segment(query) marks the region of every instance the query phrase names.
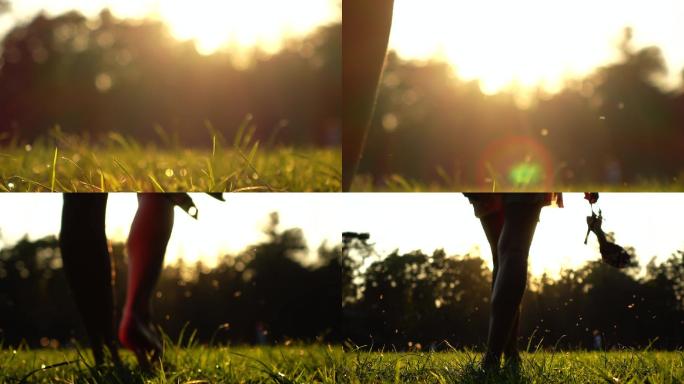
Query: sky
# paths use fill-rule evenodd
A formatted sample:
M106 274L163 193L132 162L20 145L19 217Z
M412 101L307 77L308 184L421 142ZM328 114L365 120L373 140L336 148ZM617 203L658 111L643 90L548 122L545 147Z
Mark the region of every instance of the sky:
M278 211L280 220L280 229L301 228L310 249L309 260L314 261L318 246L325 241L332 247L340 243L340 233L333 218L341 214L335 194L323 193L316 194L280 193L256 194L225 194L226 202L221 202L203 194L191 194L198 209L198 220L193 219L183 211L176 207L174 227L167 251L165 264L173 264L180 258L191 263L201 260L208 266L215 265L219 256L238 253L246 247L265 239L262 229L269 221L271 212ZM57 235L60 227L62 200L62 194L44 193L0 193L0 247L11 245L26 235L33 240L49 235ZM106 221L106 232L111 241L125 241L137 207L136 193L109 193Z
M430 254L435 249L444 248L448 255L461 255L471 252L482 255L491 269L491 253L479 220L475 218L472 207L464 196L458 193L362 194L345 194L346 208L340 222L343 231L370 232L370 241L380 255L386 255L396 249L403 253L419 249ZM684 233L681 228L681 219L684 215L684 193L659 193L653 194L631 193L601 193L597 207L603 211L604 221L602 227L606 232L614 231L617 244L635 247L640 262L643 266L654 256L659 260L667 259L674 251L684 249ZM590 206L581 193L564 193L565 208L549 207L543 208L530 252L529 267L532 274L538 276L545 272L552 277L558 277L561 270L581 267L587 261L600 259L596 237L591 234L587 246L583 243L586 232L586 216L590 214Z
M522 89L540 85L549 92L557 91L562 85L565 78L584 77L598 66L616 61L620 57L617 47L623 36L625 27L632 26L634 46L641 47L656 45L660 47L670 69L669 75L662 81L668 89L681 85L684 62L684 52L681 48L684 41L684 1L678 0L582 0L568 1L546 0L490 0L468 1L438 0L396 0L390 45L402 58L423 60L436 57L450 62L461 79L481 79L481 88L486 93L494 93L506 88L515 80Z
M51 16L75 9L88 16L96 17L102 9L109 8L116 17L140 19L146 17L166 21L173 36L182 40L195 39L198 52L205 54L211 54L224 45L228 44L247 49L257 46L268 53L278 50L284 37L294 37L309 33L314 28L321 25L340 21L341 15L340 0L251 0L247 1L235 0L214 1L210 0L178 1L172 0L13 0L10 14L0 17L0 36L4 35L14 24L28 21L43 9Z
M443 247L449 255L461 255L471 252L481 255L491 267L491 254L479 221L474 216L468 200L459 193L312 193L226 194L226 202L219 202L202 193L192 194L199 211L199 219L195 221L177 207L175 225L167 252L166 264L170 264L181 258L191 263L200 260L209 266L215 265L218 256L237 252L265 238L261 230L268 221L270 212L279 211L282 228L302 227L313 258L318 247L324 241L331 245L340 244L342 231L369 232L379 254L386 255L396 249L403 253L419 249L428 253ZM653 257L663 261L677 250L684 250L684 234L681 229L681 219L684 215L684 193L601 193L597 208L602 209L604 217L603 230L615 232L617 244L634 247L643 266ZM586 228L585 218L591 211L581 193L564 193L565 208L547 207L543 209L531 249L529 263L531 274L538 276L545 272L556 278L561 269L579 268L587 261L600 259L596 237L591 235L587 245L583 244ZM28 233L30 240L59 232L62 198L60 194L0 193L0 246L9 246ZM132 193L112 193L109 198L106 222L106 230L109 238L116 241L125 241L136 207L136 196Z

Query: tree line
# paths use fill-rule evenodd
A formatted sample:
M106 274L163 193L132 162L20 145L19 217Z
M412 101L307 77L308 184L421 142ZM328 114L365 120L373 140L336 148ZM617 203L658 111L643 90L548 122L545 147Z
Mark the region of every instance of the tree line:
M176 342L185 326L187 336L196 330L196 339L203 343L283 343L289 340L316 341L339 341L341 312L341 269L339 265L339 248L320 245L314 263L303 263L302 254L307 248L303 232L297 228L277 230L278 217L274 214L269 225L264 229L267 239L247 248L238 255L224 255L215 267L210 268L200 263L191 266L182 262L163 268L152 304L154 321ZM0 341L7 345L17 345L23 341L33 346L70 345L74 339L84 343L86 338L62 268L57 239L51 236L34 242L25 238L17 243L0 251ZM115 300L119 317L125 297L127 258L123 244L115 243L110 247L114 266Z
M485 261L477 255L448 255L440 249L429 254L419 251L374 256L369 252L361 263L358 252L343 253L341 247L320 245L315 263L303 263L301 256L306 247L302 230L296 229L278 230L276 215L265 229L266 239L235 255L224 255L214 268L201 264L189 265L182 262L164 268L152 303L154 320L175 341L186 327L186 333L196 331L197 340L203 343L283 343L289 340L320 341L399 350L462 348L484 346L488 325L491 273ZM577 349L595 349L595 336L601 336L601 348L644 347L675 349L684 346L684 251L679 250L663 261L617 270L598 261L589 262L581 268L561 271L559 278L529 276L529 288L523 299L520 342L531 347ZM74 340L85 341L85 335L63 272L56 238L52 236L34 241L26 239L0 250L0 341L6 345L17 345L23 341L32 346L69 346ZM114 243L111 248L115 274L115 299L119 314L125 295L127 261L124 244Z
M377 257L363 272L352 270L360 265L357 256L346 256L343 264L346 277L343 301L344 333L353 344L399 350L480 347L485 344L488 326L491 272L482 258L473 255L449 256L442 250L436 250L431 255L418 251L402 254L397 252ZM529 287L523 299L520 327L521 345L546 348L594 349L596 335L601 336L601 348L646 347L676 349L684 346L684 251L677 251L661 264L652 259L643 269L635 265L625 270L617 270L598 261L589 262L577 270L564 270L556 280L547 276L529 277Z
M389 56L361 170L372 177L374 183L380 184L391 175L430 184L458 185L483 188L495 181L498 186L584 185L588 184L619 185L643 182L669 183L680 182L684 172L684 96L683 89L665 90L657 84L667 70L659 47L634 48L631 42L632 32L629 28L619 49L621 56L617 61L598 68L585 78L568 79L559 93L549 94L541 90L534 91L529 106L519 106L515 88L487 96L481 91L478 81L460 80L447 62L417 63L400 59L392 52Z
M197 52L192 41L180 42L171 37L167 27L159 21L133 21L115 18L108 10L103 10L97 19L89 19L75 11L52 17L40 14L25 25L17 25L2 39L0 57L0 139L6 142L13 139L27 143L44 136L57 125L65 132L93 138L105 137L111 131L145 142L207 147L211 145L210 126L230 140L247 116L253 116L252 122L257 128L255 137L265 143L281 143L291 145L332 146L340 143L341 59L341 31L339 23L320 27L307 36L286 41L282 50L274 54L254 51L247 60L249 65L240 64L236 52L226 51L204 56Z

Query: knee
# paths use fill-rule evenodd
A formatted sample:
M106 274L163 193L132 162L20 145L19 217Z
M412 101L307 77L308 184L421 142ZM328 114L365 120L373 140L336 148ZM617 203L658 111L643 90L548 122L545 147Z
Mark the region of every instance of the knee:
M497 311L511 311L517 309L520 304L522 297L524 293L524 285L518 289L513 289L510 287L504 291L505 290L494 290L492 294L491 301L492 310Z
M514 280L507 286L505 288L501 287L496 288L492 291L491 302L492 309L499 311L503 310L507 311L512 310L516 310L520 304L526 288L526 281Z
M504 300L509 300L512 295L521 296L525 290L527 279L527 271L528 267L527 260L527 251L520 249L509 249L504 252L500 252L498 265L494 268L494 275L497 283L502 284L506 287L504 291L495 289L491 301L495 301L497 297L504 297Z
M522 273L526 274L528 263L527 261L529 252L529 248L516 244L508 243L500 243L498 247L497 256L498 264L497 269L506 271L506 273Z

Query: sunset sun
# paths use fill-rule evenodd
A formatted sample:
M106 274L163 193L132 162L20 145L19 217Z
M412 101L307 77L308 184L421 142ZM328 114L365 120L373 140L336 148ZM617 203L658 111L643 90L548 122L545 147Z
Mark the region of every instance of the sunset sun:
M210 54L225 46L230 46L242 49L256 46L267 52L277 51L285 38L306 34L319 25L339 19L339 8L334 2L326 1L296 0L285 2L269 0L255 0L248 2L229 1L221 2L203 0L195 2L158 2L158 14L168 25L174 37L182 40L193 39L200 54Z
M58 0L50 2L28 0L20 2L13 2L9 13L3 17L0 13L0 33L6 32L15 22L29 19L37 12L43 11L49 14L57 14L73 9L91 17L95 16L103 9L108 8L116 18L142 19L147 18L158 19L167 24L172 36L180 40L193 40L199 53L211 54L224 47L228 47L239 50L249 50L255 47L269 53L277 52L285 39L300 37L309 33L319 26L341 21L340 0L292 0L288 1L268 0L253 0L248 2L232 0L221 1L201 0L190 2L183 2L164 0L94 0L90 1L70 0Z
M634 29L634 44L637 48L656 44L662 49L664 57L671 70L670 75L664 82L671 86L680 81L679 73L684 65L684 55L678 47L684 34L680 21L684 13L684 9L679 1L660 0L650 3L606 1L602 2L579 1L565 4L532 0L513 2L494 0L471 2L396 0L390 48L395 50L401 58L422 60L434 58L446 61L452 65L457 76L466 80L477 79L483 92L490 94L512 87L523 89L537 87L553 92L561 89L566 80L582 77L601 65L620 59L618 46L623 38L625 27Z

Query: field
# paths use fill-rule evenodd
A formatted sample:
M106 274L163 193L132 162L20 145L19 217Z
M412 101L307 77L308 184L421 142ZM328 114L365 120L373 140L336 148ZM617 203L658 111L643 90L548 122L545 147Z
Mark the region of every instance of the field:
M25 382L36 383L58 382L63 383L193 383L438 383L680 383L684 382L684 352L627 351L613 352L539 352L523 354L523 364L519 372L508 370L487 374L478 369L480 354L468 351L399 353L354 350L343 352L342 348L320 345L292 345L276 347L227 347L213 348L198 346L187 348L173 346L167 349L161 371L146 373L136 370L132 355L124 354L126 368L121 369L107 368L98 370L91 368L90 358L85 358L76 350L0 350L0 382L13 383Z
M293 345L278 347L228 347L214 348L195 346L188 348L173 347L167 348L161 368L154 373L141 372L135 367L133 354L124 352L123 356L125 368L109 367L94 369L88 353L74 349L54 350L0 350L0 383L147 383L185 383L189 384L218 383L328 383L342 382L336 376L340 370L337 364L343 361L341 348L318 345L301 346Z
M669 182L665 182L661 180L641 179L633 183L613 184L607 184L596 183L590 184L582 183L570 184L557 182L548 184L538 184L523 182L515 184L509 182L505 183L499 179L489 180L487 184L475 185L456 181L445 176L440 182L427 182L409 179L397 174L387 176L374 182L372 177L365 174L356 176L351 191L358 192L490 192L506 192L587 191L634 192L684 192L684 171L682 176Z
M518 372L510 369L486 374L480 370L478 364L481 354L467 351L424 353L396 353L364 352L346 353L346 374L337 376L349 377L349 382L360 383L559 383L682 383L684 379L684 352L634 352L630 351L618 352L539 352L523 354L523 364Z
M71 137L55 131L48 137L30 144L21 144L15 141L0 147L0 191L114 192L123 191L189 192L278 191L306 192L311 191L339 191L341 187L341 152L337 149L295 148L262 144L252 139L249 131L242 131L229 143L219 135L210 136L210 146L206 149L187 149L168 138L163 146L144 145L116 133L111 133L104 139L92 141L82 137Z

